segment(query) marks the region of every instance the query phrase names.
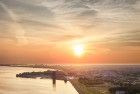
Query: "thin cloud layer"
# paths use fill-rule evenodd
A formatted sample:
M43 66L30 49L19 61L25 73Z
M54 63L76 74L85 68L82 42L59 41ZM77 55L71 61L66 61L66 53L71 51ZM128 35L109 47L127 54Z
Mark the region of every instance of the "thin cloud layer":
M1 0L1 20L5 17L5 20L6 21L10 21L11 19L15 21L23 27L25 28L24 32L26 37L39 37L45 34L49 34L45 32L53 32L57 34L59 36L67 34L73 34L80 33L87 36L84 36L87 37L89 35L84 33L88 33L92 34L96 36L97 32L101 32L101 33L106 34L114 32L117 33L112 30L117 28L121 29L116 32L121 32L123 33L126 31L122 29L139 29L138 25L140 24L140 19L139 0L69 0L58 0L60 1L52 0L27 0L23 1L19 0ZM36 32L38 36L31 36L35 34ZM3 24L5 24L4 22L3 20ZM13 22L9 22L10 24ZM7 26L7 28L11 28L9 27ZM9 17L7 18L4 16ZM71 29L74 28L75 30ZM132 25L131 27L129 26ZM99 29L102 28L104 29ZM2 29L1 32L3 31Z
M140 0L0 0L0 35L1 45L5 44L9 45L11 42L15 45L21 44L24 45L52 45L56 46L61 44L69 44L75 40L79 40L88 45L104 45L104 46L108 45L110 47L106 49L116 48L116 45L118 48L123 47L130 46L134 49L140 47L140 37L139 39L140 33Z

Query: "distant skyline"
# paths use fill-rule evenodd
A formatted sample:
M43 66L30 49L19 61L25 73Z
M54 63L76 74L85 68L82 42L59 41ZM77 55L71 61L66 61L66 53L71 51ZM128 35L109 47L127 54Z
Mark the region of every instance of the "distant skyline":
M29 64L34 63L38 64L42 63L55 64L140 64L140 0L0 0L0 64L11 64L15 63L24 64L24 63ZM75 53L73 49L76 49ZM82 55L80 57L79 52ZM79 56L76 56L77 53Z

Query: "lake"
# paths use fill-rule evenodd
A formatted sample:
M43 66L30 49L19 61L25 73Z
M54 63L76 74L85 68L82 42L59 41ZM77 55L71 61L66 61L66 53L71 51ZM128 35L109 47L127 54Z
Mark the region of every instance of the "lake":
M51 79L41 79L37 78L39 79L23 78L16 78L16 74L24 72L41 71L46 71L47 69L32 68L20 67L10 67L0 66L0 94L78 94L78 93L69 81L67 83L63 82L65 81L57 80L55 85L53 84Z

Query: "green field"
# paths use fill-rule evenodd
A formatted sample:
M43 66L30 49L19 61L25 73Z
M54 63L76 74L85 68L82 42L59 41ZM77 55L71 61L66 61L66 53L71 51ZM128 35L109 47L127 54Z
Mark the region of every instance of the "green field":
M100 86L92 86L88 87L83 84L82 84L77 80L79 79L72 79L74 80L70 80L70 81L78 92L80 93L78 94L109 94L109 92L107 92L107 88Z

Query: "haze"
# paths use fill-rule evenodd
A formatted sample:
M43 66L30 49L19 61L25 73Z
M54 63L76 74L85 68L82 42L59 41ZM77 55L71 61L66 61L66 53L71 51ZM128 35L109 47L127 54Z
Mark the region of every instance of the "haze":
M39 63L54 64L101 64L140 64L140 10L140 0L0 0L0 63L4 64L8 63L18 63L23 64L34 63L41 64ZM79 57L74 54L73 47L76 45L84 45L84 54Z

